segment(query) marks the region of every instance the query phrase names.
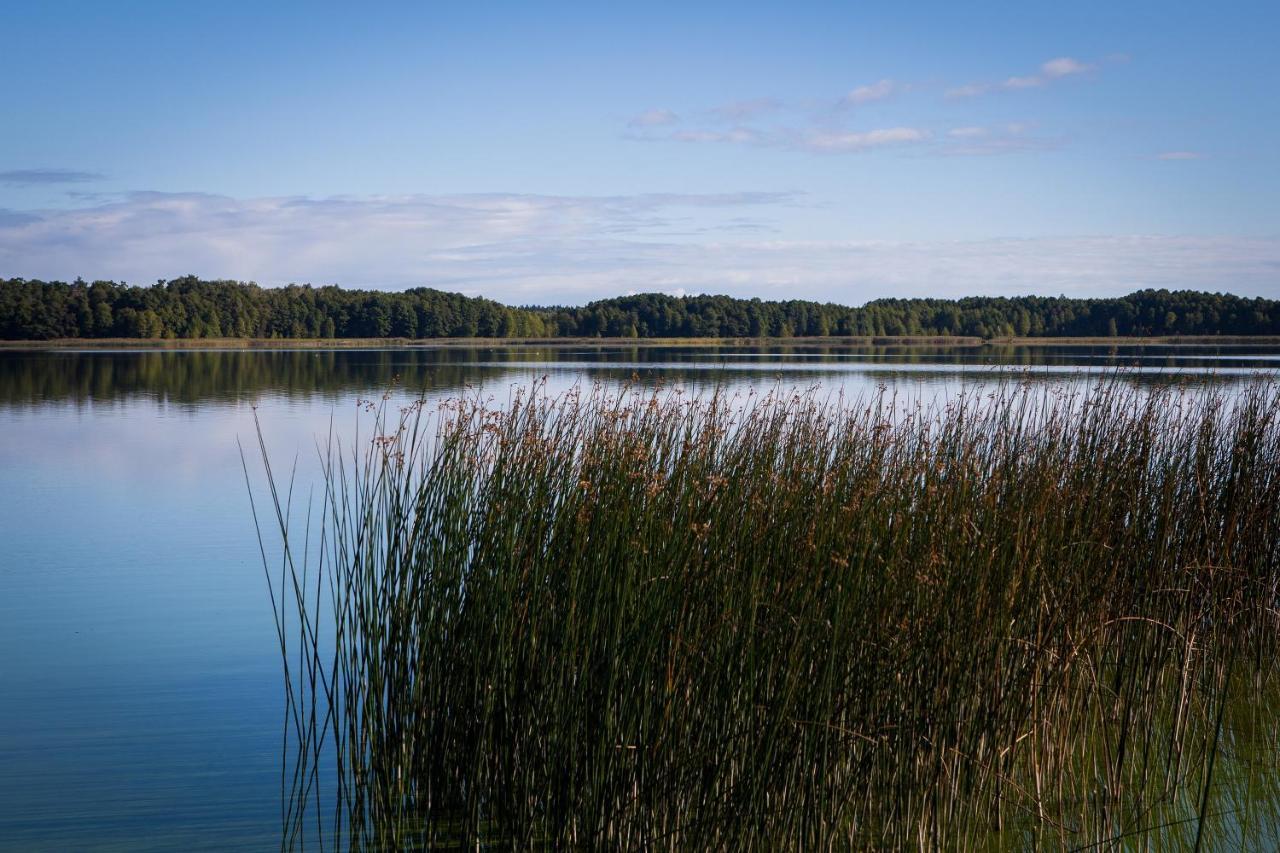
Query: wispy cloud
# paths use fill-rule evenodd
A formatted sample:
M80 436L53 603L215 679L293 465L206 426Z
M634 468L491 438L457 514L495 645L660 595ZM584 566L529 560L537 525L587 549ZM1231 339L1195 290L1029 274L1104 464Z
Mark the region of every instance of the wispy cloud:
M874 149L918 143L930 138L928 131L910 127L896 127L857 131L786 127L759 130L746 127L736 127L728 130L697 130L677 131L663 138L689 143L725 143L778 148L824 154L865 152Z
M1012 90L1035 88L1044 84L1045 80L1041 77L1032 75L1033 76L1017 76L1008 78L1000 84L1000 88Z
M946 133L947 139L936 148L936 153L946 156L987 156L1022 152L1051 150L1060 147L1064 142L1064 138L1032 134L1032 126L1021 123L1011 123L993 127L981 126L968 126L953 128Z
M901 126L848 131L837 127L776 127L763 129L740 126L727 129L685 129L662 134L632 137L651 141L673 141L691 144L727 144L768 148L827 155L855 155L880 150L909 148L924 156L983 156L1053 150L1066 143L1065 137L1032 134L1030 126L1014 123L994 127L962 126L938 134L924 127Z
M1203 159L1204 155L1198 152L1192 151L1181 150L1179 151L1173 151L1163 152L1157 155L1157 159L1170 161Z
M718 292L744 296L814 298L856 303L886 295L1052 294L1113 295L1144 287L1223 289L1248 295L1280 296L1280 239L1131 236L923 242L807 241L756 236L775 207L807 203L794 193L740 192L708 195L661 194L585 197L500 194L448 196L233 198L200 194L137 193L119 202L66 210L11 212L0 218L0 268L12 275L44 278L105 277L140 282L191 272L277 284L298 281L393 288L421 285L481 294L513 303L580 302L630 291Z
M103 175L93 172L62 169L34 168L4 171L0 171L0 185L16 187L91 182L103 179Z
M812 132L806 135L799 146L811 151L826 153L857 152L877 148L921 142L929 138L929 132L911 127L893 127L860 132Z
M849 92L841 99L841 103L847 106L854 106L885 99L906 89L905 85L889 79L883 79L871 84L859 86Z
M211 276L251 279L270 284L309 280L406 287L416 282L458 287L471 275L453 258L535 256L553 246L586 248L597 244L726 227L739 231L769 222L744 213L797 202L801 195L789 192L745 192L710 194L646 194L611 196L558 196L513 194L236 198L209 194L138 192L119 201L70 209L6 212L0 219L0 268L13 275L73 278L77 275L147 281L195 270Z
M736 101L713 108L707 112L716 120L731 122L739 122L769 113L776 112L784 106L779 100L771 97L761 97Z
M1041 72L1046 78L1054 79L1087 72L1092 70L1094 66L1079 61L1069 57L1061 57L1044 62L1041 67Z
M749 128L741 127L736 127L725 131L711 130L701 130L679 131L672 133L669 138L675 141L693 143L764 144L765 140L762 134Z
M995 91L1013 91L1039 88L1053 81L1095 70L1097 66L1069 57L1059 57L1043 62L1035 74L1011 76L1002 81L993 83L975 82L952 88L947 91L947 96L953 98L971 97Z
M650 109L635 116L627 122L629 127L639 128L658 127L676 124L679 120L678 115L667 109Z
M693 113L691 118L680 122L669 110L651 110L632 119L623 137L634 141L671 142L706 145L721 144L825 154L856 154L902 146L914 146L927 155L983 155L1048 150L1063 146L1066 136L1035 136L1015 124L997 128L969 125L943 130L927 117L906 120L896 125L866 128L861 106L887 100L916 87L909 84L886 77L856 87L837 99L823 98L789 101L768 97L739 100ZM949 98L966 98L997 90L1033 89L1095 70L1103 64L1123 61L1112 56L1093 64L1063 55L1043 62L1034 74L1009 77L999 82L977 82L945 90Z

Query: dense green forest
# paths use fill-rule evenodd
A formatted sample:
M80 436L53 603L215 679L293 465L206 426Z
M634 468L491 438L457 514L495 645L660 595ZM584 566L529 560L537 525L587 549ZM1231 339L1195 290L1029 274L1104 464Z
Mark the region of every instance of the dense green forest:
M1143 290L1119 298L1083 299L1060 297L972 297L960 299L880 299L858 307L798 300L768 301L717 296L677 297L646 293L599 301L578 307L508 307L493 301L423 288L392 292L295 285L265 289L254 284L183 277L144 288L103 281L67 283L20 279L0 280L0 340L45 340L61 338L232 338L653 337L970 336L986 338L1011 336L1280 335L1280 301L1192 291Z

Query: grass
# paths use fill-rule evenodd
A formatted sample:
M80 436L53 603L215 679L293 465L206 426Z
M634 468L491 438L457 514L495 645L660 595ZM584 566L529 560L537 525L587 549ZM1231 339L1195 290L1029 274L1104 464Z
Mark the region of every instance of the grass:
M1137 389L1110 381L1051 392L1013 384L972 392L933 408L890 396L852 402L804 393L687 398L677 391L587 390L552 399L535 386L497 409L463 398L440 407L369 405L373 434L328 446L323 506L299 508L264 454L282 546L264 549L285 669L287 708L282 784L284 847L447 848L805 849L1187 847L1274 843L1280 816L1276 762L1277 581L1280 576L1280 393L1261 381L1240 392Z

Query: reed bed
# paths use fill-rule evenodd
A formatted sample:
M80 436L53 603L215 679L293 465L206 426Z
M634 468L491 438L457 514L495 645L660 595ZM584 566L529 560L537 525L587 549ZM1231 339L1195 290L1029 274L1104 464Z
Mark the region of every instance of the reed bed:
M1010 382L928 406L884 393L858 402L793 393L687 396L675 390L585 389L553 397L535 385L498 407L474 399L368 407L374 433L324 451L326 489L315 507L297 507L282 478L270 478L281 548L264 547L287 685L282 846L364 849L575 848L701 850L988 849L1259 845L1277 837L1277 582L1280 575L1280 394L1264 380L1239 391L1140 390L1115 379L1053 391Z

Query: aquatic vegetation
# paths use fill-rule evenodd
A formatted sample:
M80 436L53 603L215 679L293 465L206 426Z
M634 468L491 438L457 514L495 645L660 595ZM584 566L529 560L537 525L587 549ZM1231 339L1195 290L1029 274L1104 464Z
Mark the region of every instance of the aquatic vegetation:
M552 398L534 386L498 407L462 398L435 411L370 404L374 435L329 444L323 500L301 511L282 480L271 480L282 549L265 548L287 685L283 844L384 849L470 846L695 849L1003 848L1263 842L1280 828L1276 706L1277 586L1280 570L1280 393L1264 381L1240 391L1144 389L1109 381L1050 391L1009 383L929 406L888 394L853 402L808 393L688 397L675 390L589 390Z

